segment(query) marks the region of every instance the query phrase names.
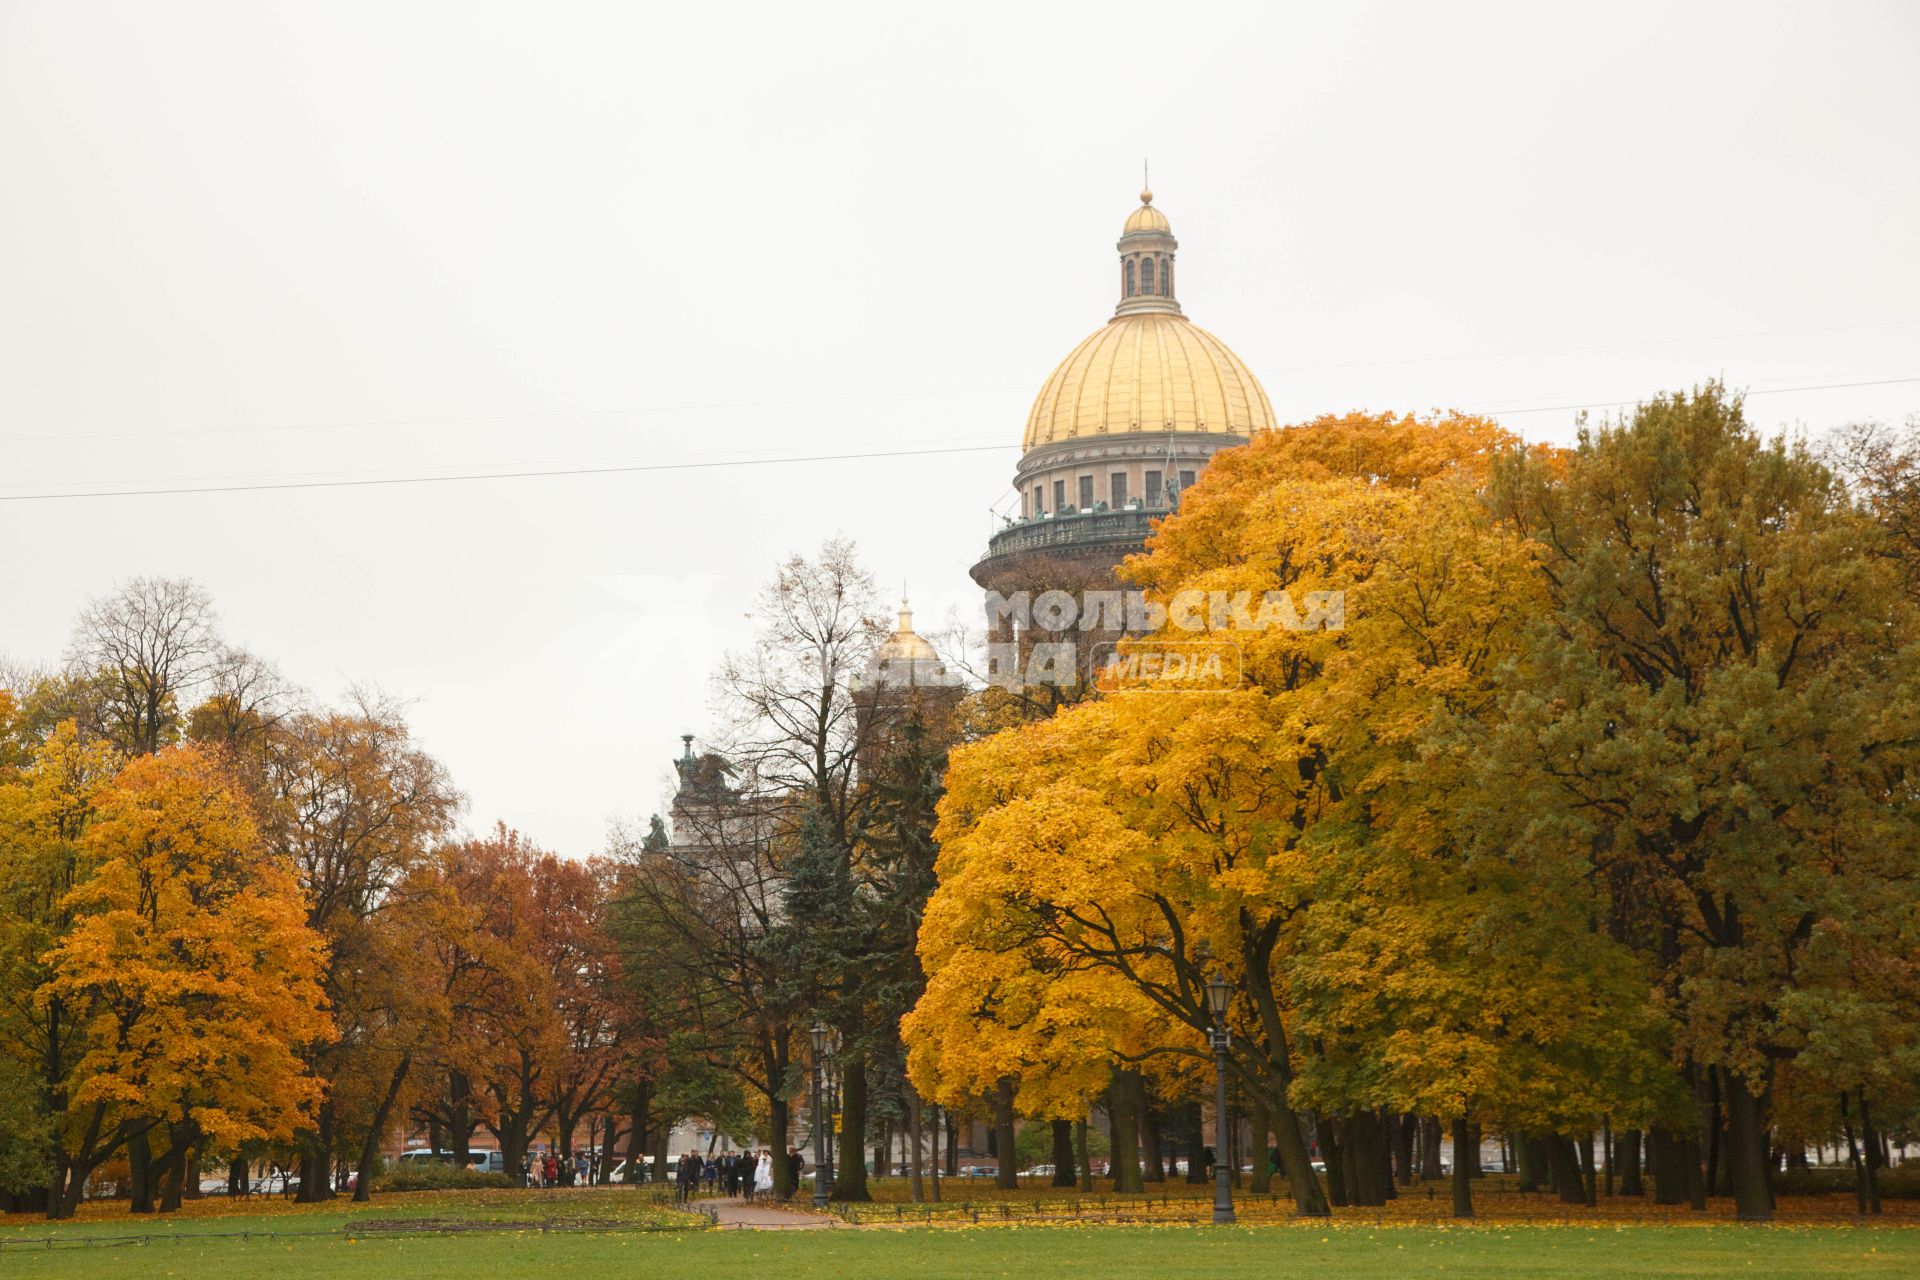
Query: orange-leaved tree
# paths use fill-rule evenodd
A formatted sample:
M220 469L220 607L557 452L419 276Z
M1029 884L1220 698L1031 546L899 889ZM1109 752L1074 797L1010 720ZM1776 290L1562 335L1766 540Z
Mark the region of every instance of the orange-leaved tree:
M71 892L91 868L81 840L93 816L96 797L118 768L118 755L105 743L83 741L74 723L65 721L24 754L24 767L0 771L0 1054L18 1069L7 1135L0 1137L0 1164L13 1171L5 1190L23 1192L51 1186L48 1211L57 1211L70 1181L74 1196L97 1160L89 1149L71 1153L54 1129L67 1113L69 1077L87 1042L66 998L45 989L51 975L47 954L72 924Z
M205 1142L231 1147L250 1140L284 1140L307 1118L320 1089L302 1063L303 1049L333 1034L318 980L324 958L324 941L305 924L305 904L289 865L264 850L254 822L211 751L179 746L133 759L100 794L80 846L89 871L65 897L73 923L46 956L51 972L40 998L64 1002L87 1044L61 1083L68 1101L63 1137L72 1163L61 1211L70 1214L87 1174L120 1145L167 1145L150 1163L165 1172L165 1204L177 1206L192 1156Z

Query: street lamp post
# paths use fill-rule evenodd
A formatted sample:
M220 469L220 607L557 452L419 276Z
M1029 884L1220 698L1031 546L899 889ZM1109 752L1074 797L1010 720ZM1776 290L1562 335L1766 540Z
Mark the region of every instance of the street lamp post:
M1212 1019L1209 1041L1215 1056L1216 1074L1216 1126L1215 1193L1212 1221L1216 1224L1232 1224L1236 1220L1232 1197L1228 1153L1231 1149L1228 1132L1227 1077L1230 1036L1225 1018L1234 987L1223 977L1217 975L1207 981L1206 992Z
M811 1029L812 1059L812 1100L813 1140L816 1168L812 1200L815 1209L825 1209L833 1189L831 1121L826 1109L823 1082L823 1070L829 1047L829 1030L822 1024L817 1022Z

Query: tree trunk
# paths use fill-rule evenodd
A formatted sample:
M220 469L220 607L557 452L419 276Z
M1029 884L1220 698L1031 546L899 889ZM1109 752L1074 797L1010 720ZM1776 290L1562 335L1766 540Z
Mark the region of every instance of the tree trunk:
M1642 1197L1645 1193L1642 1172L1642 1132L1636 1128L1622 1131L1615 1143L1615 1159L1619 1169L1619 1195Z
M1050 1122L1054 1171L1051 1180L1052 1187L1071 1188L1078 1185L1073 1122L1065 1119L1055 1119Z
M468 1076L460 1070L450 1070L449 1075L448 1134L456 1163L464 1167L470 1163L470 1145L475 1126L472 1117L471 1095L472 1085Z
M1401 1186L1412 1186L1416 1177L1416 1148L1421 1122L1414 1114L1403 1114L1396 1125L1394 1157L1395 1171Z
M1138 1136L1142 1083L1138 1074L1129 1070L1114 1070L1109 1088L1110 1152L1110 1173L1115 1193L1139 1192L1143 1189L1139 1167Z
M653 1166L650 1179L655 1183L663 1185L667 1180L669 1147L671 1135L671 1126L663 1120L654 1126L650 1136L652 1146L651 1155Z
M183 1121L171 1127L172 1142L166 1154L162 1176L161 1213L177 1212L181 1206L193 1146L198 1140L197 1127L190 1121Z
M1732 1194L1722 1136L1725 1130L1720 1093L1720 1072L1709 1069L1706 1078L1705 1126L1706 1142L1706 1162L1705 1183L1709 1195Z
M926 1201L923 1168L923 1106L917 1091L908 1090L908 1135L910 1191L911 1202L917 1204Z
M527 1116L524 1110L508 1111L503 1107L498 1127L493 1129L496 1140L500 1145L504 1167L510 1170L529 1168L531 1136L528 1132Z
M1604 1193L1609 1199L1615 1195L1615 1144L1611 1129L1610 1117L1602 1117L1602 1149L1604 1184Z
M1075 1136L1075 1148L1079 1178L1079 1189L1083 1192L1091 1192L1093 1188L1093 1177L1089 1152L1089 1122L1084 1114L1074 1122Z
M1385 1152L1378 1116L1371 1112L1358 1112L1345 1117L1339 1124L1342 1137L1343 1171L1349 1204L1362 1207L1379 1207L1386 1203L1385 1187L1390 1185L1390 1177L1384 1169ZM1461 1156L1456 1150L1456 1164Z
M329 1101L322 1103L316 1114L316 1128L300 1143L299 1162L300 1186L295 1198L300 1203L322 1202L334 1198L331 1183L331 1163L334 1122L333 1104Z
M128 1139L130 1202L129 1212L135 1214L150 1214L154 1212L151 1146L148 1127L141 1123Z
M1316 1130L1327 1177L1327 1189L1332 1207L1347 1207L1350 1203L1345 1166L1345 1152L1338 1126L1330 1117L1321 1116L1316 1118Z
M1653 1203L1660 1205L1676 1205L1690 1201L1697 1207L1705 1207L1705 1196L1699 1178L1699 1141L1690 1134L1656 1127L1647 1136L1647 1154L1653 1170Z
M999 1189L1013 1190L1019 1187L1017 1165L1014 1105L1015 1084L1012 1076L1002 1076L997 1083L994 1098L994 1131L997 1156L996 1185Z
M105 1103L97 1103L88 1115L78 1148L71 1160L61 1162L67 1176L63 1184L55 1188L56 1194L49 1197L49 1217L68 1219L73 1217L84 1194L87 1178L104 1156L100 1148L100 1134L106 1111ZM107 1144L109 1150L118 1145L117 1133L114 1141Z
M841 1077L841 1122L837 1152L840 1157L830 1198L836 1202L866 1202L871 1200L864 1157L865 1130L868 1098L866 1065L863 1055L851 1054L846 1056ZM781 1124L776 1126L772 1141L776 1149L784 1149L784 1116ZM783 1199L792 1189L781 1187L776 1178L776 1191Z
M352 1200L358 1204L369 1201L380 1139L405 1081L410 1070L412 1054L404 1054L390 1077L389 1084L364 1136L357 1164Z
M1882 1212L1878 1170L1885 1164L1884 1137L1874 1127L1866 1093L1862 1090L1858 1094L1864 1154L1866 1213L1879 1216Z
M198 1136L188 1157L181 1190L182 1200L194 1200L202 1198L201 1182L204 1162L204 1149L208 1139L204 1136Z
M1446 1175L1441 1166L1441 1122L1436 1116L1421 1119L1421 1145L1419 1178L1423 1181L1437 1181Z
M1574 1140L1560 1134L1551 1134L1546 1139L1548 1161L1554 1188L1561 1203L1572 1205L1586 1205L1586 1192Z
M1258 1195L1271 1194L1273 1173L1269 1135L1271 1127L1271 1110L1261 1095L1256 1091L1249 1100L1249 1117L1252 1131L1253 1151L1251 1192Z
M1280 1170L1287 1179L1297 1214L1304 1217L1326 1217L1330 1212L1327 1193L1314 1169L1300 1117L1287 1101L1284 1088L1278 1079L1269 1075L1271 1092L1262 1099L1269 1112L1269 1124L1279 1156Z
M941 1159L944 1123L941 1108L936 1106L930 1127L931 1148L929 1154L929 1194L932 1202L937 1203L941 1202L941 1190L940 1181L942 1170Z
M1685 1174L1689 1207L1696 1211L1705 1211L1707 1197L1702 1174L1702 1161L1699 1135L1696 1131L1681 1136L1682 1167Z
M1205 1146L1203 1109L1200 1103L1194 1101L1184 1112L1187 1123L1186 1145L1188 1165L1186 1180L1189 1184L1205 1184L1209 1178L1201 1155Z
M1850 1163L1855 1175L1857 1214L1866 1216L1868 1200L1866 1176L1849 1111L1848 1093L1843 1089L1840 1095L1840 1109L1842 1124L1842 1134L1846 1142Z
M651 1084L645 1080L636 1082L630 1116L623 1179L628 1185L644 1181L642 1162L648 1128L652 1094ZM518 1172L509 1168L509 1174Z
M1397 1127L1388 1111L1384 1107L1378 1111L1378 1124L1380 1132L1380 1156L1379 1165L1380 1191L1383 1203L1397 1198L1398 1192L1395 1180L1394 1157L1396 1143Z
M1768 1221L1773 1217L1773 1199L1768 1178L1768 1136L1765 1115L1766 1100L1753 1092L1744 1078L1724 1070L1719 1073L1728 1116L1727 1163L1737 1215L1742 1221Z
M1455 1153L1451 1177L1452 1201L1452 1217L1465 1219L1474 1217L1471 1189L1472 1177L1468 1163L1461 1158L1461 1152L1470 1139L1470 1126L1466 1116L1460 1116L1452 1121L1451 1134Z
M1141 1134L1144 1166L1143 1183L1164 1183L1166 1178L1162 1136L1162 1110L1149 1095L1144 1101L1141 1118Z

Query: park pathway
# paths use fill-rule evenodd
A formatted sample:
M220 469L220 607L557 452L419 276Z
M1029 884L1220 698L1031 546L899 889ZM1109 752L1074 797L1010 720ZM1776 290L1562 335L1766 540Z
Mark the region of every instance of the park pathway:
M704 1201L698 1206L711 1212L718 1227L751 1230L810 1230L829 1229L840 1225L837 1219L830 1216L809 1213L727 1199Z

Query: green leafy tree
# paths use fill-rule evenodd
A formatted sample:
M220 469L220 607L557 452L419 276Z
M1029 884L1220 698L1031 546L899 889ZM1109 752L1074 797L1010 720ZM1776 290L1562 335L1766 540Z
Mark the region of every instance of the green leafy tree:
M1742 1218L1770 1216L1770 1099L1776 1072L1825 1040L1845 1035L1862 974L1911 964L1902 931L1920 861L1913 775L1920 736L1920 632L1885 530L1805 448L1760 438L1744 420L1739 400L1714 386L1644 404L1628 422L1587 432L1563 461L1519 460L1502 476L1504 515L1538 544L1552 611L1511 669L1480 784L1487 841L1587 861L1609 894L1614 929L1646 958L1670 1014L1674 1057L1688 1080L1717 1095L1724 1110L1725 1168Z

